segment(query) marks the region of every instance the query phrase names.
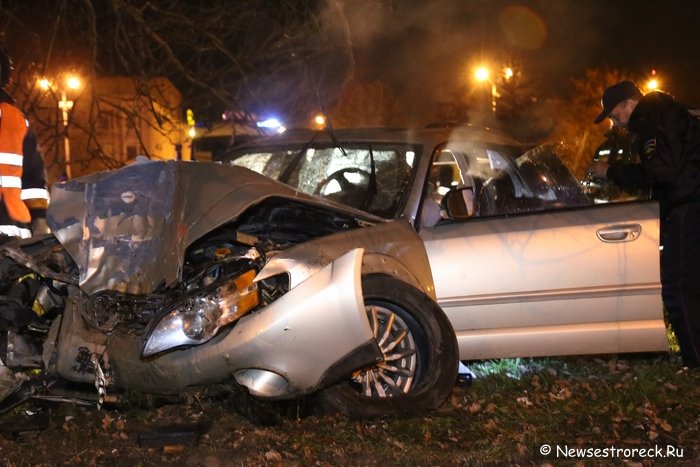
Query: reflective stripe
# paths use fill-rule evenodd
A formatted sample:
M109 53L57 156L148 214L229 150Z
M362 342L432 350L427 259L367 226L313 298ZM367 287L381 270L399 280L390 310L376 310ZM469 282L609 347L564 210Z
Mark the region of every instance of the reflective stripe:
M47 190L42 188L31 188L27 189L23 189L21 193L21 200L36 199L40 199L49 200L49 194Z
M3 235L12 237L27 238L31 237L31 231L25 228L21 228L14 225L0 225L0 235Z
M0 176L0 187L11 188L22 188L21 178L16 176Z
M17 166L23 166L23 156L13 153L4 152L0 152L0 164L3 164Z

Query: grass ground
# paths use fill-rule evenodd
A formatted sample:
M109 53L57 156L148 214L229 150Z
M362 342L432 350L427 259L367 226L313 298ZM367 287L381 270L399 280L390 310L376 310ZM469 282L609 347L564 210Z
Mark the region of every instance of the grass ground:
M0 438L0 463L9 466L93 465L126 466L182 465L186 466L325 465L397 465L406 466L497 465L700 465L700 372L681 371L678 358L664 354L505 360L478 363L469 366L478 375L469 387L455 387L449 399L438 410L407 418L355 421L337 417L288 417L273 426L259 426L235 413L230 402L202 399L151 409L94 410L65 405L37 409L27 416L26 408L0 420L5 435ZM205 428L197 440L173 437L162 446L143 446L146 434L166 426L195 424ZM17 418L27 421L35 417L48 417L44 429L11 430Z

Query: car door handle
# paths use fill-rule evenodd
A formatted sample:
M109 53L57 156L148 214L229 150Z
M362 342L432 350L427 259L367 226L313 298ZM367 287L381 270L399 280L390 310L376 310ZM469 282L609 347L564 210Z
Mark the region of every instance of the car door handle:
M623 225L615 225L601 228L597 230L596 234L599 239L604 242L615 242L632 241L640 236L642 229L641 224L627 224Z

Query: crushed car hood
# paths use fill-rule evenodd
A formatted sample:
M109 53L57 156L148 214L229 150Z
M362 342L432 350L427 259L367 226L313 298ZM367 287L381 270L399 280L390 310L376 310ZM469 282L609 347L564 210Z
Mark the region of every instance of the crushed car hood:
M248 208L270 197L291 198L345 212L353 211L296 191L285 185L244 168L211 163L172 161L148 162L132 165L116 170L97 173L55 185L51 192L51 203L47 215L49 227L73 259L79 270L79 285L85 292L92 293L102 290L115 290L128 293L151 293L160 285L169 285L180 277L186 248L194 241L217 227L233 220Z

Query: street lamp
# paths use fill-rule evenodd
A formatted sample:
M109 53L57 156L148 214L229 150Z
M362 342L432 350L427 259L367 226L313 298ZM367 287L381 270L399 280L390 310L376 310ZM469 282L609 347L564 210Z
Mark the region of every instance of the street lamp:
M62 120L64 131L64 145L65 167L65 174L68 179L72 178L71 170L70 147L70 142L68 134L69 115L69 111L73 106L73 101L67 98L67 91L76 91L80 89L82 85L80 78L75 75L69 74L64 76L62 82L53 82L46 78L42 78L38 80L38 86L45 91L50 91L59 92L61 97L58 101L58 107L62 113Z
M645 86L645 88L647 92L654 91L660 89L661 84L655 69L652 69L650 74L650 78L646 81Z
M316 128L321 129L325 128L326 124L326 119L325 115L319 113L315 115L313 119L313 123Z
M514 77L514 70L510 67L506 67L503 74L506 81L508 81Z
M479 82L486 82L490 84L491 88L491 109L494 115L496 114L496 100L498 96L498 93L495 82L490 79L490 71L487 67L483 66L478 66L474 71L474 75L475 79Z

